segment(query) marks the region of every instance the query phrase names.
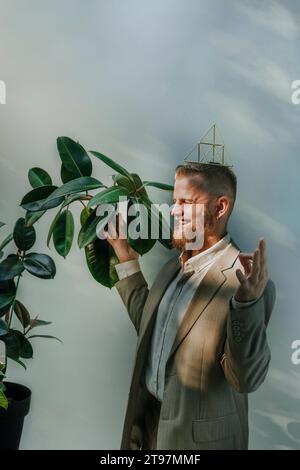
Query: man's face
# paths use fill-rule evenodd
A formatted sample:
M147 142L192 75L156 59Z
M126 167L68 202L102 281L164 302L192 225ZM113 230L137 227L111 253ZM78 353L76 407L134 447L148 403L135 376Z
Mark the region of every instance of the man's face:
M175 179L173 198L174 205L171 214L174 218L174 227L172 241L172 246L180 250L189 249L201 249L203 245L204 239L206 234L213 231L215 223L214 212L214 204L216 199L207 192L191 185L190 177L182 176ZM192 248L190 248L192 241L196 245Z

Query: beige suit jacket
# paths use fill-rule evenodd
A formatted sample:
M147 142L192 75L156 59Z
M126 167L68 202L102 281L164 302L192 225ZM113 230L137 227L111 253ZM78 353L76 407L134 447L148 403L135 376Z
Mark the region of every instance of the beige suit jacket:
M248 449L248 405L247 394L256 390L265 379L270 361L270 351L267 341L266 330L275 300L275 285L270 279L260 299L252 305L243 309L233 309L230 300L236 291L239 283L235 273L238 268L242 268L238 256L240 251L232 239L231 244L207 272L191 300L179 329L166 365L164 397L161 406L153 408L154 399L146 388L144 376L147 358L150 348L151 336L159 303L167 287L181 267L177 256L163 265L150 290L141 271L123 279L118 281L115 285L124 303L138 335L135 359L122 437L121 449L163 449L167 450L242 449ZM149 442L147 424L157 412L157 425L155 433L155 444Z

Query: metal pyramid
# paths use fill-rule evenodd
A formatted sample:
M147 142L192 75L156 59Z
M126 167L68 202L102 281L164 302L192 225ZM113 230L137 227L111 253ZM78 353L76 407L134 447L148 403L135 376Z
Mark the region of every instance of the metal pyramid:
M233 165L229 163L230 159L227 152L225 157L225 145L223 139L219 130L216 124L213 124L203 137L199 140L183 161L187 163L194 163L196 162L206 164L212 164L225 166L232 167ZM193 159L188 159L190 157Z

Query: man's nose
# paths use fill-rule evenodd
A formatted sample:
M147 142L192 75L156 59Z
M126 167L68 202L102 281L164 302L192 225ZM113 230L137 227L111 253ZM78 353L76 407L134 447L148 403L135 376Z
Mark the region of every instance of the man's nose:
M182 215L182 209L181 205L176 203L173 207L171 211L171 215L174 217L178 217Z

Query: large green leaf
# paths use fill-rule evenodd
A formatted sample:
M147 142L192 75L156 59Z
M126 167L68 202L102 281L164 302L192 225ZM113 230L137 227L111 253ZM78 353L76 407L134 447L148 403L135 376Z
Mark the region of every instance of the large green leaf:
M159 241L165 248L170 249L172 248L171 240L171 236L172 230L170 225L163 215L152 202L148 197L140 196L136 199L143 204L144 204L147 209L156 233L158 232L159 237ZM169 238L162 238L165 233L167 234Z
M0 337L7 334L8 332L8 327L7 323L3 320L0 319Z
M63 208L67 206L73 202L81 199L85 197L85 194L83 193L81 194L73 194L67 197L66 198L64 202L61 206L58 212L54 218L51 224L48 232L47 241L47 246L49 246L52 237L54 226L55 228L56 223L60 216L61 212L63 209Z
M34 167L35 168L31 168L28 172L28 178L31 185L34 188L40 187L46 185L52 185L52 180L49 174L44 170L42 168Z
M77 194L72 194L67 197L66 198L63 204L62 203L62 208L63 208L67 206L73 202L76 201L80 201L82 199L86 198L86 194L84 193L81 193Z
M16 276L20 275L23 272L24 268L22 261L15 255L11 255L4 260L0 263L0 281L8 280L12 279Z
M61 164L61 171L60 173L61 179L64 184L72 180L77 178L78 176L78 174L75 174L75 175L65 168L63 164Z
M88 202L87 207L90 208L95 205L99 205L101 204L108 203L106 204L118 203L120 197L124 196L128 197L129 196L129 192L126 188L119 186L113 186L101 192L96 195Z
M55 207L63 202L64 198L60 197L55 198L51 198L50 202L47 201L47 199L54 191L58 189L57 186L47 185L36 188L32 190L24 196L22 200L20 205L25 209L33 212L43 210L49 209Z
M6 224L2 222L1 222L0 223L0 228Z
M24 268L31 274L35 276L40 278L47 279L54 278L56 271L55 263L50 256L44 254L34 253L28 253L25 257L23 261Z
M99 159L119 173L124 176L126 176L129 180L133 181L131 174L123 167L110 158L96 151L90 151L91 155L92 154Z
M135 185L135 195L138 196L142 196L148 198L148 195L146 190L143 185L143 183L141 179L138 174L134 173L131 174L131 175Z
M6 347L6 353L9 358L14 359L18 359L20 356L21 345L19 339L19 338L16 334L15 335L13 330L9 330L8 334L1 337L1 340L5 343Z
M108 213L105 211L104 215L96 215L98 209L94 209L92 213L88 216L83 225L79 233L78 238L78 244L79 248L85 247L97 238L97 234L100 234L107 225L108 224L107 220L111 217L115 210L111 205L107 210Z
M128 208L128 212L133 205L136 204L135 208L138 212L138 215L130 215L127 213L128 230L127 237L129 245L137 252L142 255L150 251L156 243L156 239L151 239L151 222L149 214L146 208L134 198L129 200ZM136 231L141 233L140 237L134 239L130 237L130 231L133 227L133 223L134 224ZM146 236L143 238L144 234Z
M104 187L104 185L98 180L92 177L81 177L76 179L75 179L66 183L57 189L49 195L45 202L42 206L43 210L45 207L43 206L50 204L52 200L63 198L67 195L69 195L80 192L85 191L96 189L100 187Z
M16 293L16 289L15 282L12 280L7 280L3 281L0 281L0 295L5 294L9 294L13 295Z
M31 226L37 221L45 214L46 210L42 210L40 211L32 212L27 210L25 218L26 224L28 227Z
M87 265L90 272L96 281L107 287L112 288L118 280L118 276L114 266L120 262L115 254L113 249L110 244L106 240L102 240L98 238L95 241L86 246L85 250L86 258Z
M30 324L31 318L30 320L30 315L26 307L19 301L17 299L14 305L14 311L19 320L24 328L28 327Z
M59 216L54 226L53 233L53 237L54 245L56 250L61 256L66 257L70 250L72 245L74 234L74 219L71 210L64 210Z
M97 238L96 230L97 224L101 218L96 216L97 209L96 207L93 211L92 209L85 208L85 215L84 215L82 220L81 221L81 229L78 235L78 244L79 248L82 248L87 244L91 242ZM87 211L89 211L89 214L87 214Z
M15 296L11 293L5 293L1 294L0 295L0 317L1 315L1 311L9 308L13 301Z
M91 160L89 156L85 150L81 145L68 137L62 136L57 138L57 145L58 151L64 167L67 171L67 175L73 175L77 178L84 176L90 176L92 173L92 164Z
M7 245L13 240L13 233L12 233L8 235L3 241L0 245L0 259L2 258L4 254L3 250L6 246Z
M124 187L131 193L132 193L136 190L135 185L132 180L131 180L126 176L119 174L117 174L112 176L114 183L118 185L119 186Z
M0 317L1 317L6 314L8 310L12 304L14 300L16 291L16 287L14 281L12 280L7 280L3 281L0 281Z
M156 182L152 181L143 181L143 185L146 186L150 186L165 190L169 191L173 191L174 190L174 186L163 183Z
M50 225L47 237L47 246L49 247L50 242L52 237L54 228L60 216L62 209L62 205L52 221L51 225Z
M3 241L0 245L0 251L2 251L8 243L10 243L13 239L13 233L12 233L8 235Z
M2 408L6 410L8 409L8 400L5 395L3 391L0 391L0 408Z
M33 349L31 344L27 338L23 336L21 342L20 340L21 346L20 353L20 357L23 358L29 359L33 357Z
M19 218L16 223L14 229L13 233L14 241L16 245L20 250L25 251L29 250L34 244L36 240L36 234L35 230L33 226L26 226L26 223L25 218Z
M93 210L86 207L84 207L81 212L80 215L80 222L81 226L83 226L92 212L93 212Z
M11 334L18 338L19 343L20 347L19 352L19 357L26 359L31 359L33 356L33 349L31 344L27 338L20 331L16 330L10 330Z
M49 247L50 242L52 237L53 231L58 219L59 219L62 209L70 204L74 201L79 200L85 196L85 194L72 194L66 198L64 202L57 213L52 222L49 229L47 239L47 246Z

